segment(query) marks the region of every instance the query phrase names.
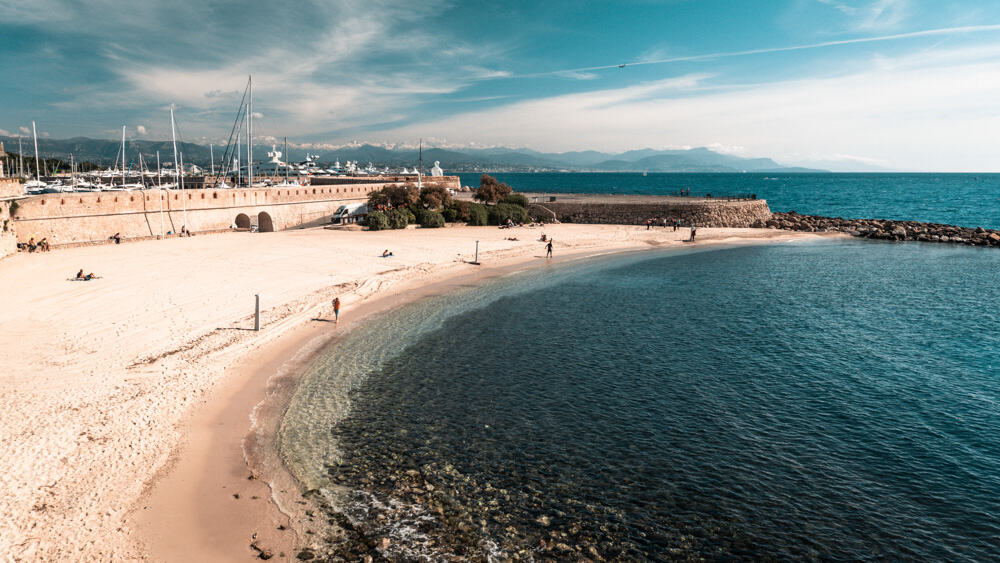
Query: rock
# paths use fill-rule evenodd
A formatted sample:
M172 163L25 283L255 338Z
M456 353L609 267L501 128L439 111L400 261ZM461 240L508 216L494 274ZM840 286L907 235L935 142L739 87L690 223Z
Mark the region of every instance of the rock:
M543 526L547 527L551 524L551 520L549 516L547 516L543 515L536 519L536 522Z
M296 555L297 559L305 561L311 560L315 558L315 554L311 551L307 549L303 549Z

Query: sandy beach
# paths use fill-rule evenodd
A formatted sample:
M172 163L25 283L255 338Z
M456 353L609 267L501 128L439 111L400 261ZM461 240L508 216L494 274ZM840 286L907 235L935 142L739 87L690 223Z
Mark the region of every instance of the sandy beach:
M154 561L237 560L256 557L251 542L291 559L294 542L285 515L272 504L270 487L294 485L246 465L243 443L265 397L291 392L296 370L313 353L364 316L448 287L449 279L488 273L470 264L477 239L483 269L545 262L541 232L555 238L555 259L679 245L689 232L631 226L562 224L537 228L456 227L440 229L371 232L313 229L261 234L232 233L54 250L46 254L18 254L0 262L0 323L1 399L6 408L0 411L0 514L0 552L12 561L149 559ZM823 235L748 229L699 229L697 244L794 240ZM252 332L254 294L261 294L263 330ZM330 322L334 295L343 299L340 326ZM101 277L89 282L70 281L80 268ZM255 440L248 448L267 447L265 428ZM395 256L381 258L386 248Z

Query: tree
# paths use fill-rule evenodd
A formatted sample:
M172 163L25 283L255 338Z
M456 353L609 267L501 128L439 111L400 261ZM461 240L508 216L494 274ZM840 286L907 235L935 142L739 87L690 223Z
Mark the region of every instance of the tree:
M475 199L489 203L494 203L502 200L514 190L505 183L498 183L496 179L484 173L481 177L481 184L474 195Z
M420 203L429 209L438 209L447 206L451 204L452 198L447 189L439 185L431 184L420 189Z
M411 184L393 185L386 186L379 190L374 191L369 194L368 201L369 209L389 209L408 206L414 204L419 200L420 194L420 190L415 186Z

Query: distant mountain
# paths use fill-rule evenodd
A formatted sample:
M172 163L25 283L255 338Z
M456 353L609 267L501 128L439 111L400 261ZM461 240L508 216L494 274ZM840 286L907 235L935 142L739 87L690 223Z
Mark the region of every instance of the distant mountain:
M744 158L715 152L704 147L685 150L658 150L647 148L616 154L593 151L581 151L561 153L544 153L525 148L461 149L429 148L423 149L423 163L426 171L438 160L447 172L542 172L546 171L657 172L823 172L804 168L785 167L768 158ZM291 145L285 158L293 162L305 161L306 154L315 155L321 164L355 161L364 166L371 162L377 167L411 168L417 165L420 155L418 150L410 148L393 148L364 144L332 148ZM121 141L77 137L69 139L39 139L39 153L44 157L68 160L71 153L77 162L89 161L102 166L110 166L120 155ZM162 165L173 161L173 144L169 141L133 140L126 143L126 162L136 167L139 153L149 167L154 168L158 152ZM178 147L185 163L208 168L212 154L218 167L226 154L226 148L221 146L210 147L193 143L179 142ZM254 161L266 161L271 145L254 145ZM17 137L0 137L8 152L17 152ZM24 156L33 155L31 140L23 144Z

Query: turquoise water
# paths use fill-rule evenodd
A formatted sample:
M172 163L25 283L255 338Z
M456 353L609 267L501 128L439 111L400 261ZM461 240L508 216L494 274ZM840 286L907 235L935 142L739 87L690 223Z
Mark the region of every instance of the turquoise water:
M571 558L598 555L610 560L783 559L988 561L1000 558L1000 328L995 308L1000 298L1000 253L986 249L842 241L782 244L701 251L651 251L509 276L447 297L430 299L366 324L329 350L295 398L282 427L282 454L296 474L334 500L330 517L351 523L362 537L391 537L390 558L458 556L476 560L494 556Z
M667 174L583 173L499 173L494 176L519 191L534 192L649 194L671 194L688 187L692 195L720 195L753 194L768 201L772 211L788 211L833 217L908 220L958 225L968 227L1000 228L1000 174L691 174ZM478 186L480 174L461 174L462 185Z

